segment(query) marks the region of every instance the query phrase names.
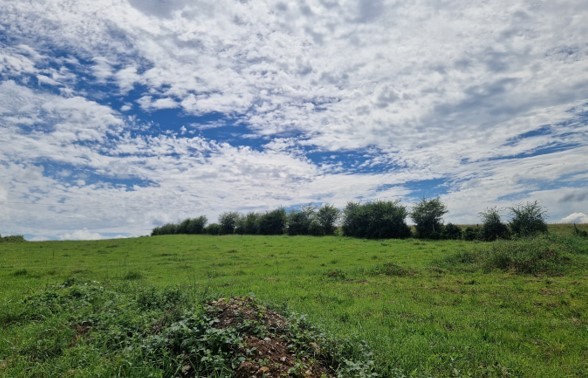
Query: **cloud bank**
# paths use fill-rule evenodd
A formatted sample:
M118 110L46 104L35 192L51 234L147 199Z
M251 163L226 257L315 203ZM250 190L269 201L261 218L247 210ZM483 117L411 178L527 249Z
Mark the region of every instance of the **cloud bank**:
M203 214L214 220L223 211L255 211L313 203L330 203L341 207L351 200L398 199L409 205L425 196L442 196L450 211L445 220L460 223L478 222L478 213L491 206L507 207L528 200L540 200L553 222L587 213L588 148L588 6L576 1L475 3L459 1L438 2L352 1L315 0L295 2L263 1L48 1L29 2L2 0L0 18L0 233L22 233L35 238L77 237L83 229L87 237L144 234L160 223Z

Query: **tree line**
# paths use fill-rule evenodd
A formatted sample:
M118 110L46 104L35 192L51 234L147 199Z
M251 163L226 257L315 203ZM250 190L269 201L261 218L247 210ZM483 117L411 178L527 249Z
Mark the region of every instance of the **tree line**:
M514 237L524 237L546 232L545 211L536 201L509 208L512 218L507 224L502 221L499 212L496 208L491 208L479 214L483 224L464 228L451 223L443 224L443 217L447 212L447 208L439 198L423 199L409 212L406 206L397 201L377 201L365 203L349 202L342 211L331 205L324 205L318 208L309 206L287 212L283 207L263 213L252 212L245 214L234 212L226 212L220 215L217 223L208 224L206 216L186 219L179 223L169 223L153 229L151 235L179 234L244 235L309 235L320 236L340 234L352 237L377 239L390 238L457 239L490 241ZM415 224L412 228L405 222L409 216Z

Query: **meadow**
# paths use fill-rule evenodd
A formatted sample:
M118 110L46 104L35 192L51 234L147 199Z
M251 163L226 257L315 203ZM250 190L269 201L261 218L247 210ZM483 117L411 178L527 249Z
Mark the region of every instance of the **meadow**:
M428 241L415 239L393 240L369 240L340 237L175 235L111 240L8 243L0 243L0 376L96 376L129 375L146 376L144 369L133 370L123 352L105 354L109 345L84 342L85 333L67 330L68 315L44 310L39 295L65 282L98 282L100 286L124 293L178 291L194 302L223 297L252 296L270 306L305 315L308 321L328 334L343 340L364 340L373 353L374 369L380 376L505 377L587 377L588 372L588 239L574 236L571 227L551 226L551 236L536 241L533 248L540 248L542 256L558 258L531 270L520 259L509 265L487 265L478 256L498 256L500 251L514 250L513 242ZM157 368L148 373L157 376Z

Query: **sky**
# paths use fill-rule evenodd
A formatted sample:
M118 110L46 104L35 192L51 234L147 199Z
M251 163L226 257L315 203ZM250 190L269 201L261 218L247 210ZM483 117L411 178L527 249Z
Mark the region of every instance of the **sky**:
M479 213L495 206L508 221L509 207L536 200L546 209L548 222L588 222L588 1L466 1L310 0L288 1L234 0L0 0L0 235L23 234L28 240L113 238L146 235L156 226L205 214L212 223L225 211L245 212L328 204L343 208L350 201L398 200L409 208L423 198L440 197L449 210L444 221L463 224L480 223Z

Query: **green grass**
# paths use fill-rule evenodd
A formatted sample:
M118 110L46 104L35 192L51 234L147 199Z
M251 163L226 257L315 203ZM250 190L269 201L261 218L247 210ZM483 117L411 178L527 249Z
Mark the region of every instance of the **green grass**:
M479 376L582 377L588 369L588 239L563 236L553 242L565 258L565 268L555 270L526 272L513 269L492 269L451 256L473 256L473 261L493 248L509 249L512 242L486 243L454 241L388 240L367 240L336 237L174 236L83 242L0 243L0 376L113 376L112 366L125 367L125 354L107 354L95 343L71 344L79 336L66 318L50 315L40 301L38 316L24 317L27 304L22 302L72 278L79 282L98 281L116 292L133 295L153 287L158 293L178 289L193 303L208 298L253 295L263 303L307 315L309 321L335 337L342 339L364 339L373 351L376 369L382 376ZM134 371L128 365L123 375L141 376L147 371ZM139 321L136 312L129 312L129 327ZM572 235L558 228L557 235Z

